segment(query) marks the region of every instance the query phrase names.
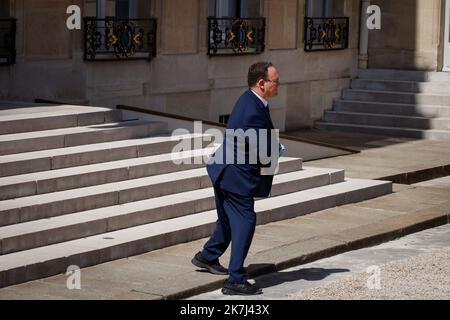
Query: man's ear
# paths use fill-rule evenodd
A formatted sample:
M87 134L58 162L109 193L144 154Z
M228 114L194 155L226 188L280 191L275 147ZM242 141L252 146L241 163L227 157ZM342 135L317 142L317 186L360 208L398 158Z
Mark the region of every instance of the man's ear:
M265 80L262 79L258 80L257 84L260 89L263 90L264 88L264 81Z

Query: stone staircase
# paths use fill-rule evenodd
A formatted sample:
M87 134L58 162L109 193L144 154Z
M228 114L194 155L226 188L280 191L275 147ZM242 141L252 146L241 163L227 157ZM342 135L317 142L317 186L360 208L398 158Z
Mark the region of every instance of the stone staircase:
M86 267L205 237L212 232L216 218L214 194L202 160L215 150L206 146L204 134L190 134L173 137L167 131L167 123L141 120L124 120L121 111L102 108L75 106L40 106L0 110L0 288L11 285L63 273L71 266ZM332 207L373 198L392 192L391 182L350 179L345 179L343 170L304 167L300 158L282 157L280 161L280 170L275 178L271 198L257 200L255 206L260 224L291 218ZM195 146L192 151L172 152L174 146L183 141ZM184 162L177 165L174 160Z
M325 112L322 121L316 122L315 128L324 130L346 131L373 134L442 140L450 140L450 73L371 69L359 70L358 78L351 81L351 88L343 90L342 98L334 101L333 110Z

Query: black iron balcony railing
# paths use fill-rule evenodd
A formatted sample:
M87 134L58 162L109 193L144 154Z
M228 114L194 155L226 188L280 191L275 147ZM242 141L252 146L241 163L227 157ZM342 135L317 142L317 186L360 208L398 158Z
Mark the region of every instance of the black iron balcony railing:
M208 33L209 37L208 46L208 56L223 55L231 55L258 54L264 52L265 46L265 18L222 18L208 17Z
M16 36L16 18L0 18L0 64L14 64L16 61L15 36Z
M156 56L156 38L157 20L153 18L149 19L130 19L124 20L113 18L98 19L93 17L88 17L84 19L85 38L84 39L84 59L89 61L106 60L120 60L143 59L151 60L151 58Z
M338 50L348 48L349 26L349 17L331 17L315 18L305 17L304 28L304 51Z

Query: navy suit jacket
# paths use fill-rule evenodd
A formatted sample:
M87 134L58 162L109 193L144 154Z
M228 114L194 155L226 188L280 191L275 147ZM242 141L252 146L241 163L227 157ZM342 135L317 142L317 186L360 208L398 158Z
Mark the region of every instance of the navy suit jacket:
M234 162L227 164L227 150L226 143L235 140L226 138L231 136L225 134L224 142L217 150L207 165L207 170L214 186L218 186L222 189L230 192L250 197L268 197L272 186L273 175L261 175L259 170L263 167L269 167L273 165L273 161L269 163L267 161L271 156L272 144L272 138L271 131L274 127L271 120L269 110L263 103L251 90L247 90L241 96L236 103L231 114L226 128L235 130L242 129L245 133L249 129L254 129L257 134L257 141L262 143L253 144L251 139L245 138L245 163L237 162L238 153L237 148L237 144L234 144ZM262 141L260 141L260 131L258 129L267 129L267 140L262 136ZM255 152L257 161L250 162L252 152ZM266 158L260 156L261 154L266 155Z

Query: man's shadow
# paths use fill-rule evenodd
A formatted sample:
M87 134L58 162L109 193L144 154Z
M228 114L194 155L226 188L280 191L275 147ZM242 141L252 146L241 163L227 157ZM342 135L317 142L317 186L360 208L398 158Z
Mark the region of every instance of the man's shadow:
M350 272L350 269L340 269L336 268L332 269L316 268L305 268L293 271L276 271L275 265L265 265L260 264L256 265L249 265L248 270L252 278L254 278L257 286L261 288L265 288L275 286L287 282L292 282L300 280L313 281L317 281L322 280L331 275L337 273ZM265 270L270 269L275 270L271 273L266 273L258 275L258 270L265 269Z

